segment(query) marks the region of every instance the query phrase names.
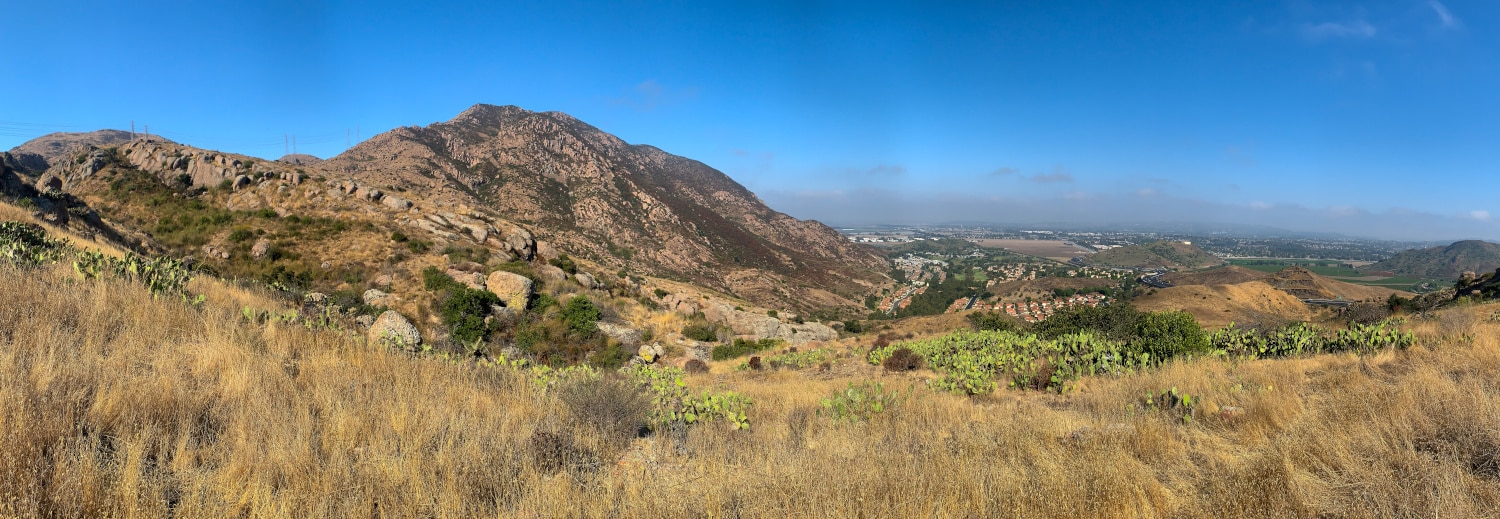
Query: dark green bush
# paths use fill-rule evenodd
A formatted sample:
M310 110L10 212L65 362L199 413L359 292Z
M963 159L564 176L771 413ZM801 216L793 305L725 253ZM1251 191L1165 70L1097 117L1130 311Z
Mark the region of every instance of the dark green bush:
M686 338L697 341L706 342L714 342L718 340L716 327L705 324L690 324L683 328L682 333Z
M575 274L577 271L577 267L575 262L565 254L560 253L557 258L555 258L549 261L550 264L570 274Z
M237 228L230 233L228 237L228 241L235 243L243 242L251 238L255 235L250 229L244 228Z
M585 295L574 295L562 309L561 315L568 326L570 333L577 337L590 337L597 331L595 324L602 316L600 309L593 304Z
M770 349L782 344L780 340L767 338L754 341L743 339L736 339L729 345L722 345L714 347L711 352L711 356L713 360L727 360Z
M1016 331L1021 327L1015 320L1000 312L975 312L968 315L967 319L975 330L982 331Z

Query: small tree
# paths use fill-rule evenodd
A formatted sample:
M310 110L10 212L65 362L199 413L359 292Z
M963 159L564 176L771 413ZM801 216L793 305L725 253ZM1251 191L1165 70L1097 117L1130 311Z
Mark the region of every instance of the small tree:
M568 326L569 332L580 338L591 336L597 330L596 323L602 316L602 311L585 296L576 294L564 307L561 313L562 317Z

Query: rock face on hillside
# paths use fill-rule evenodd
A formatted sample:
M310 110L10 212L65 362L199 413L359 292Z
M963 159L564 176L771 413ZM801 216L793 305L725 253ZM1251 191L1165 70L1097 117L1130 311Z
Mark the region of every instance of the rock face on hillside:
M1425 278L1458 279L1463 272L1488 272L1500 267L1500 244L1491 243L1477 240L1458 241L1448 246L1408 250L1364 268L1369 271L1385 271L1408 277Z
M756 196L725 175L701 163L642 145L632 145L567 115L555 112L532 112L514 107L476 105L452 120L423 127L402 127L377 136L318 166L324 171L382 189L424 194L434 204L465 204L493 210L498 214L532 226L534 232L561 252L595 261L609 268L635 268L659 275L685 278L763 304L797 308L837 306L856 307L861 298L885 282L885 262L871 250L848 242L834 230L818 222L798 220L767 208Z
M9 151L15 162L16 170L24 173L37 174L62 161L73 158L79 153L92 147L101 147L121 144L131 141L133 133L115 130L100 130L86 133L54 133L40 139L34 139Z

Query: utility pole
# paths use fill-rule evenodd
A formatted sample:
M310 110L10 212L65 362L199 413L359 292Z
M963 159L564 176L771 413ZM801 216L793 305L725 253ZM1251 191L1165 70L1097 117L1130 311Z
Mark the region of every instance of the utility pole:
M136 137L135 128L135 123L132 119L131 122L131 136L132 140Z
M283 155L286 155L290 153L289 137L288 134L284 134L284 151Z
M144 125L143 129L143 133L146 138L150 137L149 129L149 125Z
M346 128L346 148L350 146L350 133L349 129Z

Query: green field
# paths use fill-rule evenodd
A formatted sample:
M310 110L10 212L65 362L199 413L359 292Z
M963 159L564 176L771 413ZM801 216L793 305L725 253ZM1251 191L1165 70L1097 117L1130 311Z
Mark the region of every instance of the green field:
M1337 280L1360 285L1381 287L1410 292L1421 292L1418 287L1424 282L1431 283L1435 289L1451 285L1451 280L1410 278L1411 277L1391 277L1375 279L1359 279L1369 275L1343 265L1343 261L1305 260L1258 258L1258 259L1234 259L1228 260L1230 264L1268 273L1274 273L1291 266L1300 266L1316 274L1332 278Z
M1360 277L1365 275L1354 269L1344 266L1342 262L1320 261L1257 259L1230 259L1230 264L1264 272L1274 273L1290 266L1300 266L1319 275L1334 277Z

